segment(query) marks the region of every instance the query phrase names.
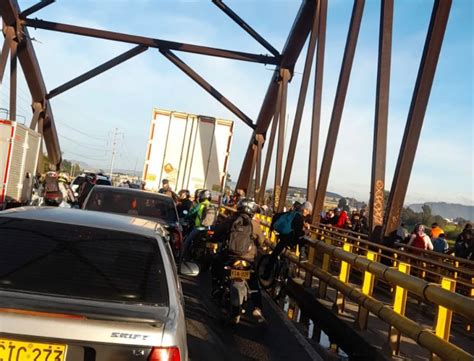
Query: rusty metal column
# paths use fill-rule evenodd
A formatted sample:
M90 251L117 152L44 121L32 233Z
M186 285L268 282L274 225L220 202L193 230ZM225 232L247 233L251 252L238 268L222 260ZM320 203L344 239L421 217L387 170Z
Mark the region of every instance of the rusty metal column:
M268 139L268 143L266 157L263 172L261 184L261 189L264 191L259 194L258 203L260 204L264 203L265 199L265 193L271 161L274 145L275 138L279 120L279 110L280 106L279 106L281 99L281 83L278 92L276 104L270 135Z
M380 241L381 232L373 232L375 227L381 228L383 222L385 179L386 155L387 133L388 116L391 55L393 15L393 0L382 0L381 5L379 36L378 65L376 99L372 163L371 190L369 204L369 227L371 234L371 241ZM367 308L360 305L356 324L360 329L366 330L369 316L369 312ZM373 280L366 274L368 281L367 287L363 287L367 294L372 295ZM379 255L368 252L367 257L372 257L374 260L378 260Z
M12 27L6 27L6 30L4 31L5 37L4 42L2 48L2 52L0 56L0 83L2 83L5 70L8 58L9 53L11 48L12 40L12 34L13 32Z
M279 116L278 138L277 149L277 153L275 175L274 197L273 202L274 200L273 208L275 212L279 209L281 186L281 181L283 157L285 137L285 120L286 114L287 92L288 83L290 79L291 75L289 69L280 69L281 79L281 94ZM285 203L285 200L282 201Z
M17 51L18 43L14 38L11 43L10 58L10 91L9 114L9 119L16 122L17 106Z
M372 161L371 190L369 204L369 229L372 232L376 226L382 226L383 222L385 182L386 153L387 141L387 132L389 101L389 93L391 61L392 32L393 18L393 0L383 0L381 4L381 10L379 36L378 65L375 117L374 126L373 152Z
M262 150L264 138L262 134L257 134L256 139L257 143L256 156L255 180L255 199L258 199L261 189L261 166Z
M309 161L308 166L307 199L309 200L313 200L315 196L316 186L316 178L318 154L319 142L319 135L322 99L322 91L324 68L325 45L326 35L327 4L327 0L319 0L319 10L318 14L319 18L318 41L317 46L316 63L314 92L313 97L313 106L311 132ZM313 223L319 220L315 212L313 212Z
M293 126L288 152L280 196L284 201L278 203L278 212L282 211L285 205L294 159L299 132L303 113L304 105L306 98L308 86L314 55L315 47L318 36L319 19L318 15L320 2L318 0L314 15L313 22L304 68L303 74Z
M354 3L351 19L343 60L338 84L334 104L330 125L326 142L325 148L317 190L314 203L313 212L317 214L323 209L325 196L326 192L338 134L350 76L361 23L365 0L355 0Z
M436 0L434 4L428 32L426 39L420 66L411 103L404 134L402 142L385 215L385 227L384 234L388 235L398 227L401 212L405 198L411 172L427 106L436 69L449 15L452 2L451 0Z

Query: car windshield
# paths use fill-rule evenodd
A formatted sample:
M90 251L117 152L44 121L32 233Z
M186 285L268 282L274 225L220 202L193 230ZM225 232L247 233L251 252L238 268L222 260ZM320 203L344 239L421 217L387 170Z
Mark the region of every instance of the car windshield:
M156 239L123 232L66 224L2 217L0 221L0 290L7 290L114 302L168 305L168 291L162 258Z
M111 182L109 180L103 179L97 179L97 183L95 184L100 185L111 185Z
M164 196L157 195L147 192L129 192L121 190L115 190L111 188L106 190L99 190L94 187L83 209L112 213L132 215L161 220L167 223L174 223L178 221L175 206L171 198Z

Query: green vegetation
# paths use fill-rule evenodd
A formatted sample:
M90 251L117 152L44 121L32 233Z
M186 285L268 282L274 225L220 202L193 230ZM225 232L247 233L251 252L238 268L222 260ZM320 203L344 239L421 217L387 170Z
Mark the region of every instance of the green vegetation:
M422 206L422 212L415 212L410 208L403 208L401 215L401 220L405 225L405 226L410 232L414 227L415 225L420 223L428 227L430 227L432 223L437 223L444 231L448 240L455 240L457 236L461 233L465 225L468 221L462 218L456 218L453 223L448 222L447 220L442 217L438 215L433 215L430 206L426 204Z

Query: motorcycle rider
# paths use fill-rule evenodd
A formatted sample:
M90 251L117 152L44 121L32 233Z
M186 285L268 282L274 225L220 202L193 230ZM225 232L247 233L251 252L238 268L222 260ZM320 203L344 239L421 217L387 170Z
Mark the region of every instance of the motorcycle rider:
M69 184L68 176L64 173L60 173L58 179L59 188L61 192L63 197L63 201L69 204L74 204L76 201L74 194Z
M187 218L194 220L194 227L191 231L186 237L183 244L183 249L182 253L181 260L186 260L191 246L194 240L203 229L199 229L203 227L208 227L212 226L215 222L217 218L217 211L215 207L211 204L211 194L209 190L205 189L199 193L198 198L198 204L194 206L188 214Z
M187 215L183 212L185 211L189 213L193 207L193 203L190 199L190 194L189 190L185 189L183 189L178 192L178 201L177 208L178 214L180 218L183 218Z
M53 206L57 207L63 202L63 197L59 187L58 177L57 173L53 171L49 171L45 176L43 184L44 191L43 196L43 201L46 206Z
M213 262L212 269L212 282L213 286L212 295L214 298L218 298L222 290L220 286L223 278L224 266L230 261L237 259L242 259L250 263L254 267L257 254L257 247L263 243L265 238L258 219L254 216L259 207L252 199L246 198L242 198L238 203L236 207L237 213L214 227L214 239L225 244L218 256ZM252 316L262 323L265 320L262 313L262 299L259 285L257 272L251 272L248 284L251 291L251 298L253 305ZM233 322L238 323L240 319L240 314L239 310L233 310ZM233 249L245 249L246 251L242 254L237 254ZM236 245L236 242L241 243Z
M78 193L78 197L77 199L81 208L85 200L90 192L97 182L97 177L94 173L90 173L85 175L85 182L82 183L79 188Z

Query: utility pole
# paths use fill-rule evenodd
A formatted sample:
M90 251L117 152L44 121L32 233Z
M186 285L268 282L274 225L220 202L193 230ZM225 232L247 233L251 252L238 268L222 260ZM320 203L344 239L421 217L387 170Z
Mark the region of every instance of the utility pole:
M112 149L112 154L110 172L110 180L113 185L113 170L116 152L117 139L118 133L118 128L115 128L113 136Z

